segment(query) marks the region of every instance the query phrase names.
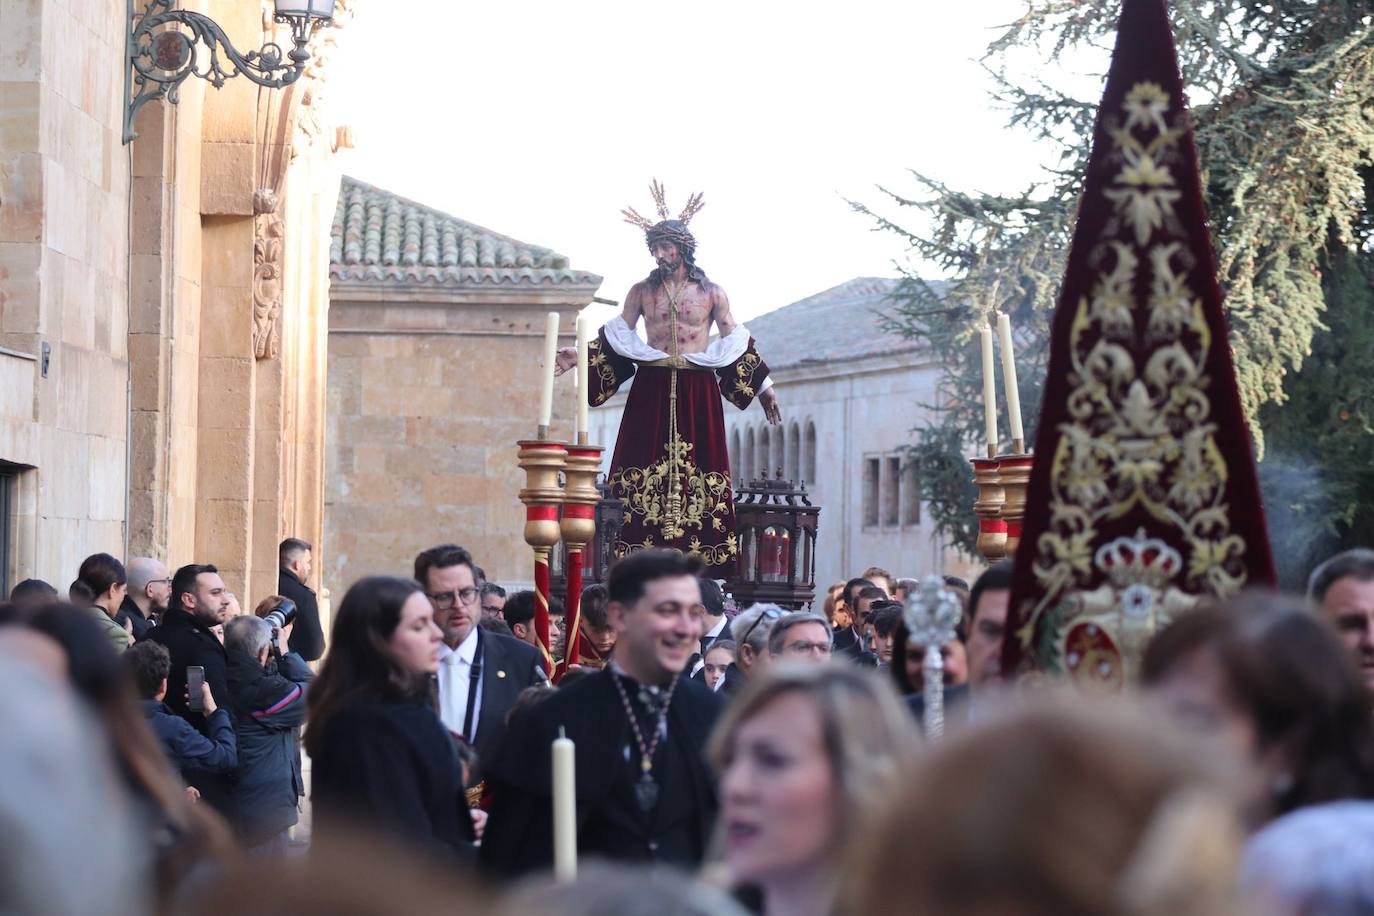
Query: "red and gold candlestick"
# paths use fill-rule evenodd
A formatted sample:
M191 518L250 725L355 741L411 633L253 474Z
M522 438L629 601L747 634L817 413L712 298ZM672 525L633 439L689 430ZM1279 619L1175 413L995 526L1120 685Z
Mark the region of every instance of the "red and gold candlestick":
M1014 554L1020 542L1025 511L1027 492L1033 459L1029 453L1013 453L999 456L998 474L1003 493L1001 516L1006 525L1005 555L1010 556Z
M526 487L520 491L519 498L526 507L524 538L533 550L535 563L534 578L536 597L535 629L547 670L551 675L553 670L549 620L550 586L549 562L552 549L558 544L561 534L559 512L564 496L558 477L567 464L567 446L562 443L541 439L519 441L519 465L526 473Z
M1005 494L999 471L1001 458L975 458L970 460L973 467L974 481L978 489L978 496L972 507L979 520L979 531L977 541L977 548L980 554L990 562L995 562L1006 556L1008 534L1006 521L1002 516Z
M562 538L567 548L567 582L565 628L566 637L564 658L558 663L553 680L558 683L570 664L577 664L580 636L580 602L584 566L583 551L595 536L595 514L600 495L596 482L604 447L586 444L587 435L579 433L579 444L567 446L566 481L561 526Z

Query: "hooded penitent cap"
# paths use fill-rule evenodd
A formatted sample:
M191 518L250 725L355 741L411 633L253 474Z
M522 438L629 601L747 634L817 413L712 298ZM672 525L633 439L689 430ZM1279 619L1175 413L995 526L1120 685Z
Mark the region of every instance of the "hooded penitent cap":
M1114 690L1131 678L1150 636L1202 599L1229 596L1245 586L1271 584L1274 576L1252 450L1235 378L1202 196L1197 156L1164 0L1125 0L1063 286L1053 320L1051 354L1021 539L1016 559L1002 671L1011 677L1039 671Z

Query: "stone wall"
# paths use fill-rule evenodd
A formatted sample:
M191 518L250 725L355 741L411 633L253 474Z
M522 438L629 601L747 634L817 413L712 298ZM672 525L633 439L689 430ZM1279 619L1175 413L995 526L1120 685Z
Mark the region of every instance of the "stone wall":
M127 216L129 165L122 137L122 83L109 77L122 71L124 6L107 0L0 0L0 346L14 352L0 356L0 460L23 466L16 488L15 550L6 561L8 580L40 575L65 589L85 555L100 550L122 553L124 542L127 394L129 384ZM51 350L45 378L43 346Z
M326 577L337 588L368 574L409 575L417 551L447 540L469 548L494 582L527 584L532 578L532 556L522 537L524 514L517 495L525 480L516 462L516 441L534 435L538 403L538 363L546 312L559 310L570 347L574 315L592 296L589 290L581 300L554 302L509 292L502 302L481 301L480 295L457 296L446 302L423 301L357 302L336 291L330 310L326 512ZM554 435L566 439L571 431L571 388L564 384L556 412Z
M340 135L324 106L325 69L352 4L339 0L334 27L317 34L306 76L287 90L266 90L238 78L217 91L195 77L182 84L178 106L152 101L137 114L138 140L122 145L127 33L124 4L107 0L0 0L0 381L0 484L13 487L13 551L2 561L8 580L37 575L65 587L83 557L95 551L160 557L173 567L193 561L217 563L246 606L276 588L276 543L289 534L322 540L324 359L328 294L328 241L339 177L333 160ZM211 15L239 49L254 49L278 35L270 0L185 0L181 7ZM256 305L265 294L274 301L273 349L260 348ZM263 256L261 242L267 214L279 230L280 246ZM43 377L45 345L52 354ZM17 464L19 480L5 483Z

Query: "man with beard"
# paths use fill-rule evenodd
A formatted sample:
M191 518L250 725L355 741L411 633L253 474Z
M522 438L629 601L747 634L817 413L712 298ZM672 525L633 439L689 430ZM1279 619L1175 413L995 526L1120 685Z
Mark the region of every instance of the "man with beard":
M201 668L216 707L233 709L233 699L228 682L227 655L221 641L211 630L229 619L231 606L230 592L213 564L191 564L178 568L171 581L170 607L158 626L149 631L147 638L166 647L170 656L165 702L172 712L182 717L204 735L209 735L206 711L191 711L187 689L187 670L191 665ZM185 772L186 781L200 792L202 799L227 816L232 816L230 791L231 779L225 774L204 770Z
M421 552L414 561L414 579L422 585L434 611L434 620L444 637L439 649L438 692L440 718L451 732L461 736L478 751L479 762L489 757L504 731L506 714L525 688L546 682L540 654L535 648L513 637L485 631L477 625L481 614L476 569L472 556L460 546L440 545Z
M743 411L757 396L771 424L782 422L779 401L767 368L746 329L734 320L724 289L709 280L694 260L696 241L687 224L702 204L700 195L693 195L676 221L670 218L662 186L655 181L651 188L661 221L653 223L632 210L624 211L628 221L643 229L657 268L628 292L622 315L607 323L590 346L589 404L596 407L612 397L626 380L636 377L629 394L607 480L613 494L625 504L626 516L615 550L619 556L644 547L674 547L701 559L710 578L726 578L733 572L738 554L731 473L724 429L722 397ZM565 348L557 359L560 373L573 366L576 352ZM635 334L641 316L646 323L647 344ZM710 333L713 321L720 336L712 341Z
M550 743L563 732L575 743L577 845L581 857L693 867L699 865L709 844L718 805L714 780L701 752L723 701L683 672L698 646L704 613L696 574L700 564L675 550L645 549L618 562L608 574L609 619L618 634L613 657L605 669L587 674L516 716L487 773L492 806L478 857L495 874L509 876L549 868L553 858Z

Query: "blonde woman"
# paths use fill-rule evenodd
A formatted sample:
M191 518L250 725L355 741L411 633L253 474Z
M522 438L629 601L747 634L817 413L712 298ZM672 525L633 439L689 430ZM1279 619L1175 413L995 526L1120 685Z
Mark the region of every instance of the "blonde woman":
M912 718L888 683L865 671L845 665L801 665L785 662L772 666L735 699L715 729L707 752L720 775L719 851L730 880L738 887L761 891L764 916L820 916L834 912L840 888L842 853L876 811L891 799L905 759L915 750L917 739Z

